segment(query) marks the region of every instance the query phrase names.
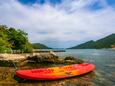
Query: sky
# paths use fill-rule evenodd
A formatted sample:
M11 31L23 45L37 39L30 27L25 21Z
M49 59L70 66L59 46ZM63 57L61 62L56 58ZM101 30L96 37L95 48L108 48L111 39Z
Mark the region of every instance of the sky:
M22 30L28 33L28 35L30 42L35 43L41 43L45 44L50 47L55 48L66 48L80 44L86 42L90 40L97 40L113 33L115 33L115 0L0 0L0 24L2 25L6 25L9 27L14 27Z

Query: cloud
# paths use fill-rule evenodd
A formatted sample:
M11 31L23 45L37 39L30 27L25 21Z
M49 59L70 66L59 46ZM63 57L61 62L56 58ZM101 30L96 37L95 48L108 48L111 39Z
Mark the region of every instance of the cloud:
M31 5L24 5L19 2L20 1L14 0L1 0L0 3L0 24L3 24L21 29L27 32L28 32L29 38L31 42L38 42L46 44L51 47L68 47L74 45L80 44L81 43L92 39L96 40L110 34L115 32L115 27L114 29L115 23L115 13L114 8L109 5L104 1L106 0L65 0L61 3L57 5L53 6L47 3L42 5L35 3ZM90 9L94 3L98 3L101 7L100 9Z

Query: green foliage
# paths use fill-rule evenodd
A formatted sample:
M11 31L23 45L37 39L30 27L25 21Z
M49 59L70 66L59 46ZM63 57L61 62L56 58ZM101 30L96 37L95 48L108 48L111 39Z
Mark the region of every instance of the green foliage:
M92 41L89 41L87 42L74 47L71 48L73 49L77 49L75 48L80 49L85 49L89 48L90 49L94 48L95 44L94 46L94 41L90 40Z
M6 49L7 51L10 50L8 51L13 50L23 50L25 52L31 52L32 50L32 45L30 44L27 36L28 34L23 31L19 29L11 28L9 28L4 25L0 25L0 52L5 52Z
M38 43L34 43L32 44L34 49L51 49L45 45Z
M112 34L104 38L100 39L96 41L92 41L92 40L87 42L74 47L71 47L71 49L96 49L107 48L111 48L113 44L114 46L115 44L115 34Z

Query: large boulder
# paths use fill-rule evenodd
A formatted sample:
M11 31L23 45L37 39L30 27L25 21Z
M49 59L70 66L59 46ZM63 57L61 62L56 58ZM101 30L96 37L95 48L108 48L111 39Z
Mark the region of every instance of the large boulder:
M64 58L66 59L62 59L55 55L50 53L46 53L48 54L41 54L32 56L28 56L27 60L29 60L29 62L43 63L44 62L50 63L63 64L79 64L85 62L83 60L70 56Z
M27 60L29 60L37 62L56 62L54 61L58 59L58 56L51 54L47 53L49 54L43 54L32 56L28 56Z

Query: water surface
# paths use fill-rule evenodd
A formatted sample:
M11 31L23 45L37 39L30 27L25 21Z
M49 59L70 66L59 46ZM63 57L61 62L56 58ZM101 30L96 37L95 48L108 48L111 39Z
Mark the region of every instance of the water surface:
M94 82L96 86L115 86L115 50L113 49L68 49L70 50L66 50L66 52L59 53L57 54L61 57L70 56L72 56L84 59L86 61L92 63L96 65L96 71L95 69L96 77L93 78L93 82Z
M57 55L61 58L65 58L67 56L72 56L78 58L80 58L84 60L89 63L92 63L96 65L96 70L87 74L81 76L77 76L72 78L65 79L53 81L32 81L24 80L24 82L21 78L21 81L14 77L15 72L15 68L13 67L0 67L0 86L115 86L115 50L109 49L74 49L70 50L66 50L66 52L58 52ZM21 69L29 69L33 68L46 67L58 66L60 65L54 64L48 64L46 65L45 63L41 64L37 64L31 63L33 64L27 64L26 66L22 66Z

